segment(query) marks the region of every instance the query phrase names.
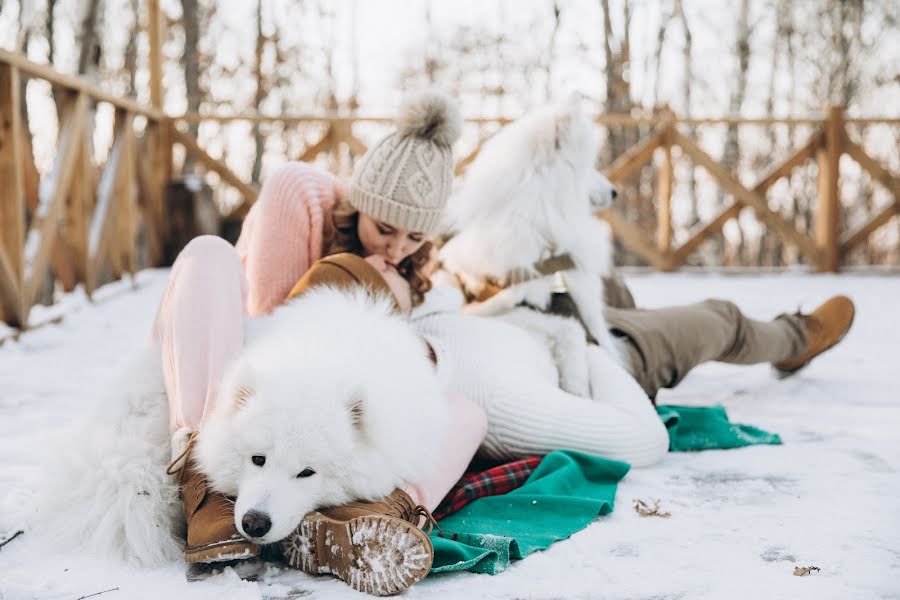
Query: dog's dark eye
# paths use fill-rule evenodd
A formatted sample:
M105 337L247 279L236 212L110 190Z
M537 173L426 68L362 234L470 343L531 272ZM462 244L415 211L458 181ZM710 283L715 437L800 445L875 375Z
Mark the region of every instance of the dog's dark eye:
M261 455L255 455L251 457L252 463L257 466L262 467L265 463L266 459L265 456Z
M307 467L299 473L298 473L296 477L299 478L304 478L309 477L315 474L316 472L312 469Z

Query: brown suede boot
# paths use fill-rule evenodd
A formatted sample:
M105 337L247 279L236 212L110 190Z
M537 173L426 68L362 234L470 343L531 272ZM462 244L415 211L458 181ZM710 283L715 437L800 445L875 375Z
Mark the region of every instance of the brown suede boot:
M169 467L168 474L176 474L180 485L185 519L187 523L187 539L184 554L187 563L209 563L256 557L260 553L260 547L248 541L239 534L234 523L234 502L221 493L209 491L205 477L191 462L191 453L196 433L190 435L186 449L182 455L175 459ZM178 469L173 468L183 459L182 466Z
M433 525L434 521L427 509L416 505L410 496L398 489L378 502L353 502L345 505L308 514L291 536L281 542L282 551L288 564L309 574L332 573L356 590L380 596L394 595L401 592L429 574L433 559L433 548L428 534L417 526L422 516Z
M849 330L854 319L855 309L853 302L845 296L838 295L831 298L818 307L809 315L800 315L804 320L807 342L807 350L802 356L773 365L783 377L795 373L804 367L816 357L840 342Z

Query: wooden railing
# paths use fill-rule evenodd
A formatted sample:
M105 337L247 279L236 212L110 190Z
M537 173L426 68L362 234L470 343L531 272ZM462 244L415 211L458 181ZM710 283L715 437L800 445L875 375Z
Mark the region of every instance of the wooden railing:
M746 186L728 169L714 159L677 128L680 123L693 125L734 122L730 120L677 119L673 117L656 122L656 130L622 155L605 172L614 183L622 181L651 159L657 150L663 151L657 188L657 233L655 241L627 221L620 212L608 208L599 215L609 222L615 234L626 247L660 270L670 271L679 268L702 243L718 232L745 207L751 208L766 227L797 247L806 260L819 271L837 271L842 257L900 212L900 178L866 153L848 134L845 127L846 123L900 125L900 119L844 119L842 107L831 107L822 119L774 119L742 120L738 123L818 125L805 144L775 166L752 186ZM672 248L671 194L674 183L671 149L676 146L695 164L704 168L734 200L708 223L699 225L680 246ZM863 225L842 237L838 236L841 216L839 167L841 154L849 155L893 196L893 201ZM818 188L814 233L802 232L780 214L769 207L765 194L779 179L789 176L794 169L813 159L818 163Z
M356 124L391 122L383 117L301 115L285 117L185 115L171 117L156 108L110 94L77 77L64 75L12 53L0 51L0 182L0 317L12 326L24 327L49 269L66 291L81 283L90 296L103 268L115 278L134 271L138 229L145 231L151 264L159 264L169 233L164 201L165 187L173 172L173 145L183 147L184 152L240 194L242 201L229 216L240 219L257 197L257 190L230 169L224 161L208 153L186 129L186 123L202 121L245 121L291 125L320 124L324 133L293 158L312 161L322 154L360 156L367 146L355 133ZM659 117L608 115L597 118L598 125L640 127L647 135L605 169L613 182L624 182L657 154L657 234L651 237L615 209L598 215L609 222L617 239L651 265L662 270L675 270L710 237L745 208L752 209L765 226L799 249L807 262L821 271L837 271L841 257L900 212L900 178L878 162L847 134L845 123L900 125L900 119L845 119L840 108L830 108L825 116L802 119L679 119L670 114ZM806 143L749 187L681 130L692 125L784 123L817 127ZM685 242L673 247L671 200L675 180L672 147L706 170L733 200L716 217L696 228ZM52 168L41 182L21 116L22 77L46 81L57 91L59 111L59 136ZM846 153L891 193L893 201L860 227L839 238L839 157ZM766 194L774 183L800 165L815 159L818 166L818 193L814 233L801 231L768 205ZM105 163L97 171L90 154L94 119L89 117L100 103L113 106L113 140ZM505 123L506 119L467 119L468 125L484 128L486 137ZM458 174L476 157L483 138L458 161ZM158 91L151 94L157 107L162 99Z
M47 276L47 265L66 291L82 283L89 296L94 290L100 269L109 269L114 278L134 271L136 227L139 217L146 228L151 261L158 262L166 224L163 203L163 188L169 176L170 150L168 140L169 120L161 111L110 94L81 79L64 75L8 52L0 51L0 182L0 305L4 322L22 328ZM24 95L23 77L47 81L56 91L59 123L55 157L49 172L41 182L20 108ZM105 164L98 173L91 160L93 112L100 103L114 108L113 139ZM139 139L135 118L140 117L146 122Z

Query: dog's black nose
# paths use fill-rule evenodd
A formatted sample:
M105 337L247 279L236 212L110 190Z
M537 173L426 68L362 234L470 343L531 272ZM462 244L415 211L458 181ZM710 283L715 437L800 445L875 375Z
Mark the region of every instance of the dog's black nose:
M611 199L615 200L617 198L618 194L618 193L617 189L613 187L611 191Z
M244 515L241 522L244 532L249 536L253 538L259 538L265 535L271 529L271 521L268 515L260 512L251 510Z

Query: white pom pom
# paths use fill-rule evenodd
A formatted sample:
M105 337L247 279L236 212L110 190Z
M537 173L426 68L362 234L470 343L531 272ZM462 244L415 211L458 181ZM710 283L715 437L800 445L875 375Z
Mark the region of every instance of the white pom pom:
M434 141L435 143L449 147L460 137L462 126L462 120L457 103L447 95L434 91L428 91L417 94L406 101L402 107L398 121L398 127L400 135L406 136L410 135Z

